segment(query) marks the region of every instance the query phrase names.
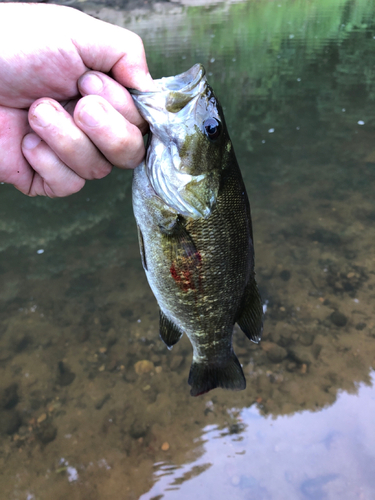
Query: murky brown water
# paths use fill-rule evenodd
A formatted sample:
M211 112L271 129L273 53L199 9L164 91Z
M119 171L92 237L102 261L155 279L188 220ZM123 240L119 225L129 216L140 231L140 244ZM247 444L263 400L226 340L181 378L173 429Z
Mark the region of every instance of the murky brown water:
M373 23L374 2L278 2L216 3L208 8L164 3L147 10L127 11L83 3L79 4L92 14L140 33L145 41L151 72L155 77L182 72L196 62L205 64L212 84L221 99L252 204L258 282L267 308L263 342L253 346L237 328L235 334L235 350L244 368L248 384L247 390L237 393L216 390L197 398L190 397L187 381L192 354L190 343L185 337L169 352L158 337L158 309L142 271L131 205L131 172L115 172L107 179L89 184L82 193L64 200L29 199L7 186L0 186L0 498L12 500L70 499L75 500L225 498L253 500L348 499L372 500L375 495L374 375L375 365L375 226L375 126L375 32Z

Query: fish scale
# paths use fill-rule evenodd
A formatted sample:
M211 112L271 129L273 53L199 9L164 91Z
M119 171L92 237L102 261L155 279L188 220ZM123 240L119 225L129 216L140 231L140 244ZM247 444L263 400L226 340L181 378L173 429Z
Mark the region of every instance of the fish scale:
M193 347L193 360L188 381L191 386L191 394L197 396L217 387L238 390L245 389L246 383L242 369L232 347L233 327L236 321L249 339L256 343L260 341L262 329L262 305L255 279L253 240L250 207L241 174L227 130L221 107L206 79L203 66L197 65L184 74L155 81L158 91L143 93L133 91L133 98L142 116L149 122L151 131L146 160L135 169L133 181L133 208L138 227L142 260L146 275L160 308L160 336L170 349L186 333ZM180 158L176 162L176 150Z

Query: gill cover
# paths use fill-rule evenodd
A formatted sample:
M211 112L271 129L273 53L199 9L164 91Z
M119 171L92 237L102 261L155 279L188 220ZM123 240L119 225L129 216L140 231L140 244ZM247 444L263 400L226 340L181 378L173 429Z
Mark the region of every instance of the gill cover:
M203 66L198 63L188 71L179 75L155 80L156 91L148 92L130 91L137 107L143 116L150 124L151 134L147 150L146 173L155 192L167 206L183 216L195 219L208 218L216 201L219 187L219 176L202 165L198 169L192 165L192 155L184 152L201 148L204 141L210 142L216 130L220 130L221 120L213 94L207 83ZM212 128L216 122L217 129Z

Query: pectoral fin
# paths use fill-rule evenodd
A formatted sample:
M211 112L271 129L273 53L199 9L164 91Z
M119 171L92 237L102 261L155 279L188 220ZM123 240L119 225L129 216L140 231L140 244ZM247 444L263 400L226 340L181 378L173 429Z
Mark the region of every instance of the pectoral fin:
M183 334L174 323L167 318L160 309L160 336L163 341L167 346L170 349L176 344Z
M176 284L183 292L194 291L201 291L202 285L200 276L202 260L200 253L197 249L194 242L186 228L183 221L179 220L170 232L164 235L168 242L165 246L170 264L170 273Z
M237 321L238 324L249 339L255 343L260 343L263 326L262 320L263 316L263 308L258 288L254 277L249 282L245 289L240 311Z
M143 236L140 228L137 224L138 233L138 237L140 250L142 264L145 271L147 271L148 270L147 265L145 250Z

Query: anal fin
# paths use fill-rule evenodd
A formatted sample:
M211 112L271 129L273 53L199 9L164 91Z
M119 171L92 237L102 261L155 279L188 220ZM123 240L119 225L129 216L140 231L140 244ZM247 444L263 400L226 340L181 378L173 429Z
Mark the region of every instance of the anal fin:
M254 276L249 282L245 289L240 311L236 321L248 338L255 343L259 343L261 339L263 324L263 308L261 299Z
M166 317L164 313L160 309L160 336L163 341L167 346L170 349L176 344L183 334L173 322Z
M212 363L206 362L197 363L193 361L190 371L188 382L191 387L190 395L197 396L205 393L217 387L234 390L242 390L246 388L246 381L240 364L234 352L231 352L227 359L221 362Z

